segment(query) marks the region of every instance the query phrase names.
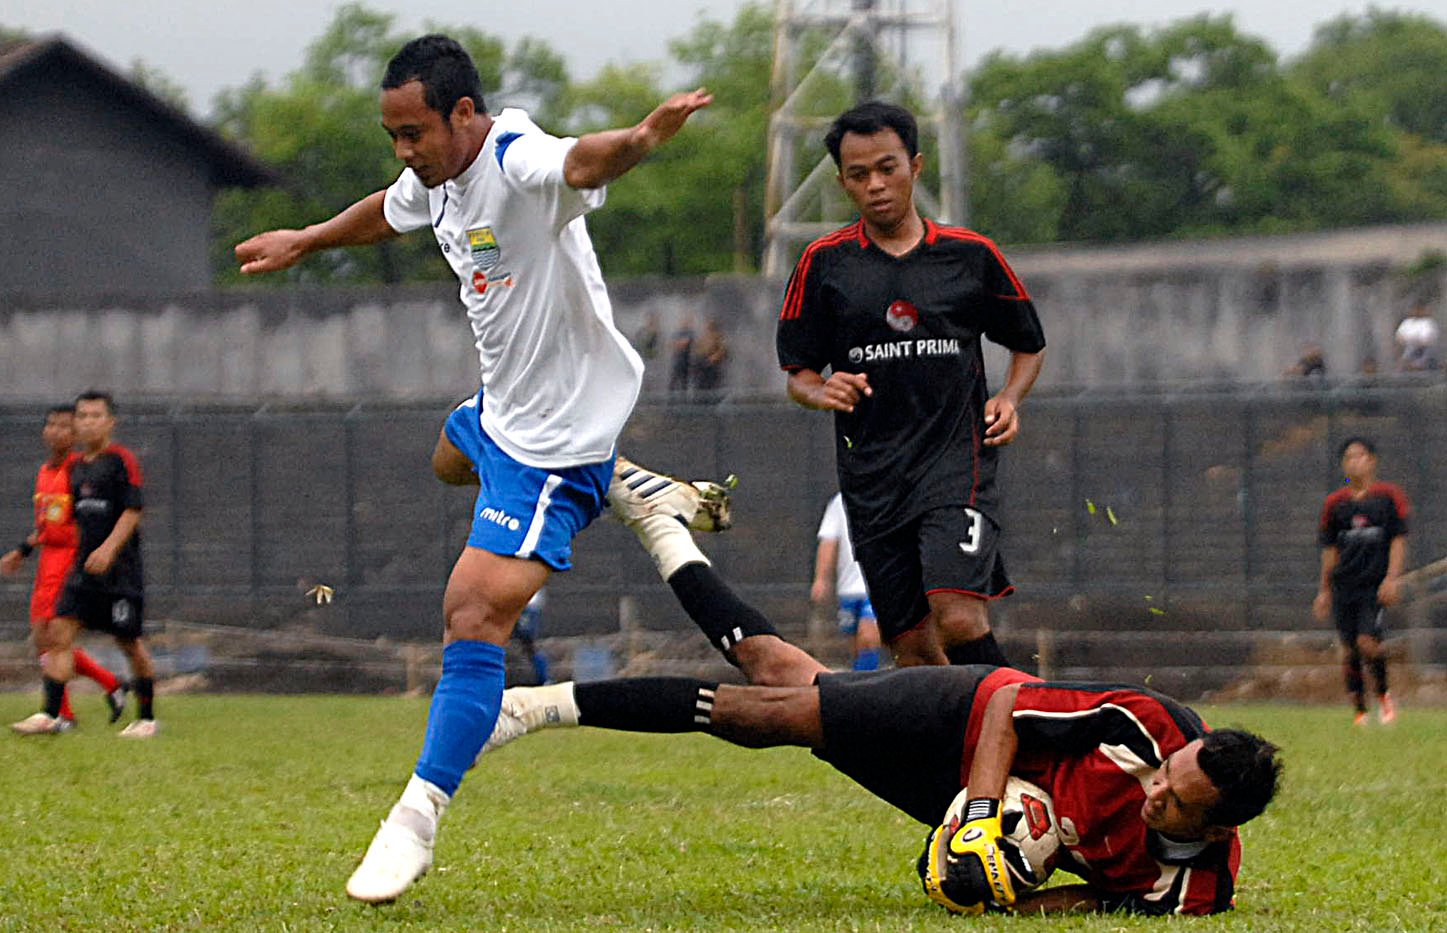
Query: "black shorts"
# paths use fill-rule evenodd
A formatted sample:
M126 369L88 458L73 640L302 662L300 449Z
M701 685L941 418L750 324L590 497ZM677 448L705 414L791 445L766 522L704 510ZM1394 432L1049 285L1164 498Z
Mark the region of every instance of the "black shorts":
M824 745L813 753L877 796L930 827L939 826L951 802L963 786L962 763L964 741L974 697L980 682L997 668L984 665L920 666L881 671L822 674L817 678Z
M858 544L855 551L884 640L890 643L925 620L930 611L928 594L938 592L963 593L989 599L1007 595L1013 588L998 550L999 526L988 516L974 509L953 506L931 510L886 535Z
M61 594L56 609L56 617L78 618L84 628L111 635L122 640L133 640L143 635L143 601L141 597L117 594L109 591L90 588L69 581Z
M1341 642L1348 647L1354 644L1358 635L1366 635L1381 641L1384 632L1383 611L1377 600L1376 591L1332 592L1333 617Z

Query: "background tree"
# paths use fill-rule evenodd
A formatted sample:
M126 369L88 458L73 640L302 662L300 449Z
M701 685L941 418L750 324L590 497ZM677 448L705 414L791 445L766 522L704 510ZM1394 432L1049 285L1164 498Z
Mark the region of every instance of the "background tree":
M1133 26L1107 27L1062 50L1040 51L1025 57L989 55L973 77L972 106L975 223L989 233L997 228L1029 239L1112 240L1219 232L1303 229L1447 215L1440 197L1446 161L1427 144L1412 140L1374 115L1373 99L1339 90L1350 85L1330 78L1330 57L1313 48L1315 84L1280 66L1273 51L1259 39L1238 33L1229 17L1200 16L1149 33ZM1009 192L1034 193L1026 204L1046 217L1022 224ZM1341 23L1319 35L1318 42L1360 34L1356 26ZM1005 185L1003 194L987 189L992 178Z

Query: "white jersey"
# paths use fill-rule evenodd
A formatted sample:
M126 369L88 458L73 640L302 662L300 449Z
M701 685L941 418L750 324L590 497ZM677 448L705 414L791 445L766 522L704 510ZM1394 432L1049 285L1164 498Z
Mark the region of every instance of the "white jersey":
M389 226L402 233L431 225L441 249L461 282L460 294L476 339L484 394L481 426L506 454L525 464L546 469L606 461L633 407L641 385L643 362L614 324L611 306L582 215L604 203L605 189L578 190L566 185L563 162L576 139L548 136L522 110L506 109L496 116L478 157L457 177L429 190L408 168L386 192L383 211Z
M840 493L836 493L827 506L817 534L818 540L837 540L839 549L836 576L836 597L841 600L867 597L867 591L861 570L855 559L848 531L846 515Z

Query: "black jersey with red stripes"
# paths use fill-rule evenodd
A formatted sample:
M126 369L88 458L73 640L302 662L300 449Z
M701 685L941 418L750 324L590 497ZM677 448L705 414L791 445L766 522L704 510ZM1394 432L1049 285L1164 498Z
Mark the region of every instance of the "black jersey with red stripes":
M1223 842L1176 843L1148 828L1141 813L1150 780L1167 757L1209 731L1196 712L1168 697L1144 688L1126 685L1046 682L1004 667L988 676L975 693L966 737L961 781L966 782L986 706L994 692L1009 683L1020 683L1012 715L1019 746L1010 772L1044 788L1051 796L1064 849L1069 855L1056 866L1081 877L1108 908L1155 914L1207 914L1230 909L1242 852L1237 831Z
M1344 592L1373 592L1379 587L1387 572L1392 539L1407 534L1411 507L1403 490L1392 483L1377 482L1365 489L1358 497L1348 485L1327 496L1320 520L1318 542L1323 547L1337 547L1339 556L1331 581L1334 589Z
M130 450L118 444L111 444L95 455L76 458L71 464L70 473L74 515L80 534L77 568L82 567L86 558L107 539L126 510L143 508L143 479L139 461ZM141 533L139 527L120 549L110 571L99 577L82 574L82 586L104 590L111 595L140 597L143 593L143 570L141 552Z
M1029 295L991 240L972 231L925 222L925 236L913 250L896 258L870 241L861 221L814 242L804 251L787 287L777 331L777 352L782 369L864 373L873 393L859 402L853 413L835 412L837 460L840 482L856 544L884 534L928 510L951 505L970 506L997 519L994 481L996 448L983 446L984 408L988 393L981 343L982 336L1013 351L1035 353L1045 348L1042 328Z

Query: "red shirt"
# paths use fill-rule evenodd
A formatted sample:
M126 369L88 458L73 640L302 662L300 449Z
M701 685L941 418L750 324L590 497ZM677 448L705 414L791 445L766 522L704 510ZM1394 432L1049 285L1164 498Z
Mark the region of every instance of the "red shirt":
M79 544L79 534L74 518L73 501L70 483L70 468L76 456L70 455L60 465L54 465L49 462L42 464L37 473L34 496L35 524L39 546L75 549Z
M1079 876L1092 887L1107 908L1144 913L1208 914L1231 908L1241 851L1239 836L1234 830L1228 842L1187 846L1186 851L1167 854L1168 841L1148 829L1141 815L1148 783L1166 757L1209 731L1194 711L1154 691L1125 685L1052 683L1003 667L982 681L972 705L962 765L962 786L967 778L988 699L1003 685L1021 683L1012 716L1019 743L1011 773L1037 784L1051 794L1065 853L1058 866Z

